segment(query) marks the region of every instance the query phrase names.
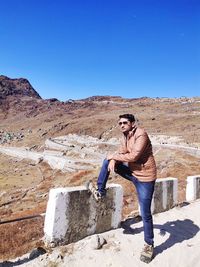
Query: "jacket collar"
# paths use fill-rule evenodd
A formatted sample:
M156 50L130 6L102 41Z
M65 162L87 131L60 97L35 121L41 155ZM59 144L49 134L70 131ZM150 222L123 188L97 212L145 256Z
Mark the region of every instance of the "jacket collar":
M130 130L128 134L126 135L128 136L124 136L128 139L130 139L130 137L132 137L134 135L137 128L136 124L134 124L132 130Z

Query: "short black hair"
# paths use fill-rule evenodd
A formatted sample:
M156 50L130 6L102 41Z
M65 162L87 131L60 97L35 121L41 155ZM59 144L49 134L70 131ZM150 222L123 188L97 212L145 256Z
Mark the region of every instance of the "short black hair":
M119 119L124 118L130 121L131 122L135 122L135 118L133 114L121 114L123 115L119 115Z

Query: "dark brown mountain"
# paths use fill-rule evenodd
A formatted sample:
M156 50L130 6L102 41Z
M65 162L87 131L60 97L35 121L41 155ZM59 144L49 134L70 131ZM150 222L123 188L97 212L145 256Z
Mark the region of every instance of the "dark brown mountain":
M22 96L20 97L26 96L38 99L41 99L40 95L39 95L31 85L27 79L22 78L16 79L12 79L7 77L3 75L0 75L0 99L5 99L9 96Z

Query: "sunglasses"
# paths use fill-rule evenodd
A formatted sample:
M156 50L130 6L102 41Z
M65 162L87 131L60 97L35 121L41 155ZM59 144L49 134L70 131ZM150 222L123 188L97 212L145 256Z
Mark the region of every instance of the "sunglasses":
M120 127L123 123L124 125L128 124L128 121L124 121L122 122L117 123L119 124Z

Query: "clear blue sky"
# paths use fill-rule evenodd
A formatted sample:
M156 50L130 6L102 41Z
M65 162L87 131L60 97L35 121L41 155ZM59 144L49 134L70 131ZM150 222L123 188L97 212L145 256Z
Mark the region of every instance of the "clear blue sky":
M0 74L13 78L27 78L40 95L45 99L55 97L60 100L77 99L95 95L110 95L130 98L146 96L151 97L167 97L200 96L200 0L90 0L0 0Z

